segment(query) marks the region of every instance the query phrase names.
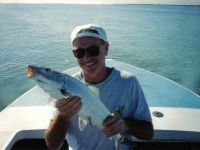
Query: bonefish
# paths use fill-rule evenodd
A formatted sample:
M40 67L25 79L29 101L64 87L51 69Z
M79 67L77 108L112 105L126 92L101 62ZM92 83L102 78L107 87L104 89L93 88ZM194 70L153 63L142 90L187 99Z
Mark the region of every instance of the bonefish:
M78 113L79 117L79 127L82 131L87 124L87 123L100 129L103 129L103 122L110 114L110 113L103 103L101 101L97 95L87 86L80 81L69 75L55 71L49 68L46 68L34 66L29 65L27 68L27 74L28 78L33 79L36 83L39 86L47 93L52 97L59 100L67 96L77 96L81 97L82 104L83 104L81 109ZM120 141L123 137L119 134L116 135L112 137L116 140Z

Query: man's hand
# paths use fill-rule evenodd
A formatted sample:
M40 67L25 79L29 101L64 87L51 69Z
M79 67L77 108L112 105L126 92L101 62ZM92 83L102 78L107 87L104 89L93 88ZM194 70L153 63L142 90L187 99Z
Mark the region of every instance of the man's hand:
M64 117L69 118L70 118L75 114L80 111L81 107L82 107L81 98L77 96L72 96L65 98L58 100L57 99L56 106L56 107L58 110Z
M58 109L59 113L58 112L53 120L52 119L48 128L45 132L45 138L47 145L49 149L60 149L64 142L67 131L70 125L70 118L75 114L81 109L82 105L80 97L74 96L69 96L71 97L61 99L56 101L56 108Z
M103 124L104 126L103 132L107 138L108 137L115 135L119 133L124 133L126 129L126 126L124 120L118 115L114 113L112 114L105 119Z

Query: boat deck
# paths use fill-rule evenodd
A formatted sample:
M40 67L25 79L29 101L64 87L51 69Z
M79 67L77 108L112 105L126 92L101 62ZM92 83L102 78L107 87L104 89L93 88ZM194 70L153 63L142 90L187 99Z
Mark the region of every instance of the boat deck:
M196 145L199 149L198 144L200 141L200 120L196 117L200 116L200 97L194 93L181 86L176 83L165 78L155 74L139 68L116 61L112 60L107 60L106 62L108 66L113 67L127 71L133 73L138 79L144 91L148 104L149 104L155 130L155 134L152 140L143 145L150 145L159 147L158 143L163 145L176 142L181 144L182 143L188 143L188 145ZM0 149L11 149L14 144L18 141L28 139L44 139L44 130L48 127L52 112L52 106L47 106L48 96L42 89L36 86L17 99L5 109L0 113ZM79 71L79 67L75 67L64 72L68 74L73 74L78 71ZM136 145L140 145L139 148L142 147L140 143L145 142L134 138Z

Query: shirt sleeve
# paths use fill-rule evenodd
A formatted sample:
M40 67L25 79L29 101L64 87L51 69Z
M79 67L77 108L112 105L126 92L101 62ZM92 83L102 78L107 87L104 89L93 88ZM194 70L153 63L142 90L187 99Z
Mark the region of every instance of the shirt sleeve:
M136 77L133 77L132 86L132 92L131 90L132 96L131 94L132 99L132 103L135 109L134 111L133 109L133 116L131 116L135 119L139 120L152 121L152 120L148 104L147 103L145 96L141 87L139 83L139 82Z

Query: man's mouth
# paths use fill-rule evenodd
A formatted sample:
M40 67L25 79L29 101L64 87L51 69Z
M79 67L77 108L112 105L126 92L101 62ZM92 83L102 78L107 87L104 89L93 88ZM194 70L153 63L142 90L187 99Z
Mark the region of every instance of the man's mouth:
M86 66L92 66L96 64L95 62L88 62L90 63L85 63Z

